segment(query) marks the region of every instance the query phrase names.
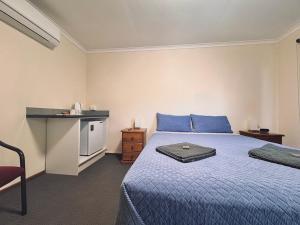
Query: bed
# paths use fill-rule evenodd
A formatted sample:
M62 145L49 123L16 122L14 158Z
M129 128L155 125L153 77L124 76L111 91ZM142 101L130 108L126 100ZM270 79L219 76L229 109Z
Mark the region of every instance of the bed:
M233 134L218 134L178 133L158 132L153 134L143 151L126 175L122 183L119 210L116 225L253 225L300 225L300 170L248 157L248 153L250 149L263 146L267 142L247 137ZM182 163L155 151L156 146L171 144L180 142L187 142L217 148L217 155L203 160L189 163Z

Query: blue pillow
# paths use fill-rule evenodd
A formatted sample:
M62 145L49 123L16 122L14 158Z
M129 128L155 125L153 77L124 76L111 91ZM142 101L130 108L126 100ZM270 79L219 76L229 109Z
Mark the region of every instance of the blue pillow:
M191 124L190 117L189 115L183 116L168 115L157 113L157 131L162 131L181 132L191 132Z
M192 124L194 131L204 133L233 133L231 127L227 117L225 116L211 116L195 115L191 114Z

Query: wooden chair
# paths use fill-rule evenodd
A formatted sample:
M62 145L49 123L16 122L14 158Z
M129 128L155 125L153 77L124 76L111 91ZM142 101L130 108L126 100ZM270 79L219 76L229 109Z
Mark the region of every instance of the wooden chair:
M25 164L25 157L23 152L19 149L15 147L9 145L1 141L0 142L0 146L5 148L6 149L16 152L19 156L20 160L20 167L14 166L0 166L0 187L1 187L9 183L19 177L21 177L21 205L22 209L21 214L24 215L27 213L27 206L26 185Z

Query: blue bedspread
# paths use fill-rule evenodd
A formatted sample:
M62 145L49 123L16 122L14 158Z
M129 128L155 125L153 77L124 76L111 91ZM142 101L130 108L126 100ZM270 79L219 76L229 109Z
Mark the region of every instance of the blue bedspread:
M119 212L116 224L121 225L243 225L300 225L300 170L248 157L248 153L250 149L263 146L266 142L238 135L181 134L155 133L139 157L130 169L124 179L121 188L121 195ZM156 146L170 144L180 142L188 142L217 149L217 155L203 160L184 164L155 151Z

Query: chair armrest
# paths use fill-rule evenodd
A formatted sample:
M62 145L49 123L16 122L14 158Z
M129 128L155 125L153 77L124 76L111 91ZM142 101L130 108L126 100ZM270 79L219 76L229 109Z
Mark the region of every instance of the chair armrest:
M19 155L20 161L20 167L24 168L25 170L25 157L23 151L18 148L15 147L7 144L1 141L0 142L0 146L1 146L7 149L15 152Z

